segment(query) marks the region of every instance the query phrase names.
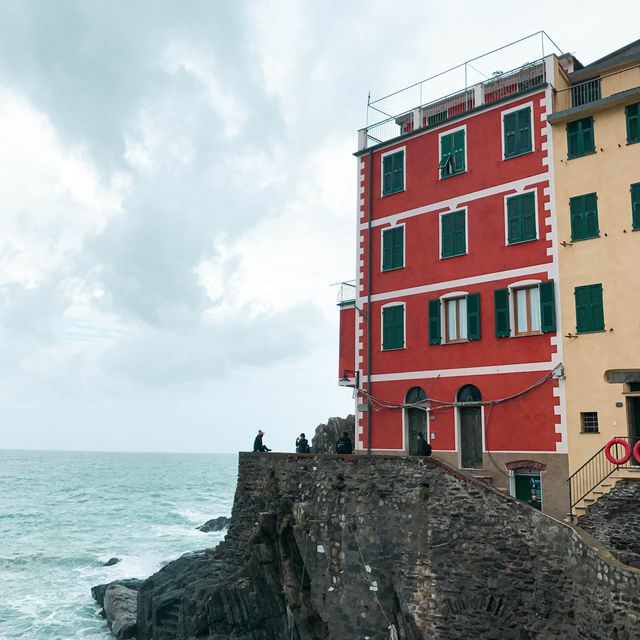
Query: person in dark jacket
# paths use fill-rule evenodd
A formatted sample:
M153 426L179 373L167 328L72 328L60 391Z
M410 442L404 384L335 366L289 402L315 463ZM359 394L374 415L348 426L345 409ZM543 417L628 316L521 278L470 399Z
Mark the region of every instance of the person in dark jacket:
M349 437L348 432L344 431L342 435L338 440L336 444L336 452L339 454L351 454L353 451L352 443Z
M309 444L304 433L301 433L296 439L296 453L310 453L310 449Z
M422 433L418 433L416 437L417 437L417 456L430 456L432 452L432 448L430 444L426 441Z
M267 452L272 451L264 445L262 440L264 433L262 430L259 430L257 435L254 441L253 450L255 452Z

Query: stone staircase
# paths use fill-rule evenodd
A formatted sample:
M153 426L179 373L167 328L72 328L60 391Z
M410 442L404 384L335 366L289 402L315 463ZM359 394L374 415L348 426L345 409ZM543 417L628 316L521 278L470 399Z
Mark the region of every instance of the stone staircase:
M621 479L629 479L640 480L640 466L636 467L621 467L611 475L591 490L584 498L574 505L570 520L574 523L582 516L586 513L588 507L596 502L604 495L608 494L616 485Z

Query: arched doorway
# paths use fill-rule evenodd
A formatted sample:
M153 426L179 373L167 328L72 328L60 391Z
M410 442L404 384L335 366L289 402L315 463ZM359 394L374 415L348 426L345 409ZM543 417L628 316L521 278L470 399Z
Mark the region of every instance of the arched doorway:
M479 469L483 467L483 443L482 408L479 404L482 399L479 389L473 385L465 385L459 389L456 399L458 403L469 403L469 406L457 406L460 453L460 468L468 468Z
M409 455L417 455L417 434L422 433L425 439L428 440L427 427L427 418L426 405L424 408L418 407L407 407L405 410L405 420L407 440L406 441L406 450ZM426 392L420 387L412 387L407 393L405 399L405 404L414 404L427 400Z

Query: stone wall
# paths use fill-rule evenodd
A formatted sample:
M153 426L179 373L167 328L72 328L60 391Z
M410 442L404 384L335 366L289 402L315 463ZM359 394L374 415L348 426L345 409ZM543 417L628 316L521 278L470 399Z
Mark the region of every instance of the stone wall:
M232 520L225 542L215 549L179 559L146 581L139 592L138 639L283 640L388 640L392 624L402 640L477 640L576 639L627 640L640 637L640 571L621 565L596 540L432 459L274 454L241 454Z
M580 527L587 531L610 549L613 554L621 561L636 567L640 567L640 478L636 479L625 479L618 481L613 489L587 508L586 512L579 520Z

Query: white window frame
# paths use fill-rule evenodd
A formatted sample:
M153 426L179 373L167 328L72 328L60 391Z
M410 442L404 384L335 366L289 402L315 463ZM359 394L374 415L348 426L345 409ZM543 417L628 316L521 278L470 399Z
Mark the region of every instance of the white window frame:
M463 125L449 129L445 131L439 132L438 141L438 149L437 147L438 155L436 166L439 180L445 180L457 175L461 175L469 171L468 156L468 138L467 125L463 123ZM447 176L442 177L441 172L439 167L442 155L441 152L441 141L442 137L452 134L463 129L465 132L465 147L464 151L465 155L465 168L464 172L460 172Z
M508 285L509 295L510 334L510 337L515 338L525 338L534 335L542 334L542 330L533 333L521 334L517 334L515 321L517 300L515 292L520 289L531 288L535 286L539 287L542 281L540 280L531 279L517 282Z
M405 350L407 346L407 339L406 326L407 320L406 303L396 301L385 304L380 307L380 347L381 351L386 352ZM404 343L403 347L398 347L390 349L384 349L383 344L384 329L383 326L383 312L386 307L394 307L396 306L403 306L404 310L403 315L403 329Z
M532 188L526 188L504 196L504 201L503 205L504 211L504 241L506 247L515 246L539 240L540 236L539 225L539 213L538 208L539 204L538 199L538 189L534 187ZM536 237L532 239L511 243L508 240L508 199L524 195L531 192L534 192L534 201L535 221Z
M399 224L395 223L391 223L389 226L383 227L381 231L380 254L380 272L384 273L406 267L406 224L404 223ZM383 269L384 247L384 233L398 227L403 227L403 247L402 266L389 269Z
M515 480L517 472L523 472L518 475L532 475L538 473L540 480L541 508L540 510L542 514L544 511L544 471L540 471L527 467L525 468L508 470L509 478L509 496L516 498L516 487Z
M468 337L463 338L451 341L447 340L447 311L446 307L448 302L452 300L464 298L466 302L469 293L465 291L454 291L440 296L440 311L441 333L441 344L457 344L467 342L469 341ZM467 328L467 337L468 335L468 326Z
M439 237L439 260L447 260L469 254L469 244L468 221L468 206L455 208L439 212L439 231L438 233ZM465 227L465 252L461 254L457 254L453 256L442 257L442 216L461 211L464 211Z
M536 139L534 127L535 118L534 117L534 105L533 100L508 109L501 111L501 128L502 150L502 160L505 161L511 160L522 156L528 153L533 153L536 149ZM530 127L532 139L532 147L531 151L522 153L508 158L506 156L506 147L504 131L505 131L504 120L505 115L527 108L530 107Z
M406 161L407 157L406 146L397 147L389 151L384 152L380 154L380 197L382 198L391 196L406 191L407 187L407 180ZM395 154L403 151L403 189L389 194L384 194L384 164L383 159L387 156Z

